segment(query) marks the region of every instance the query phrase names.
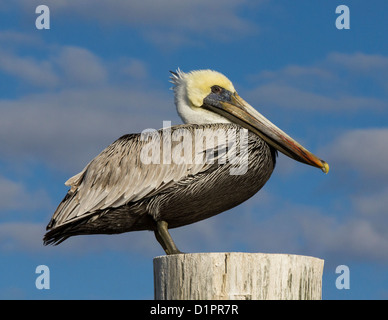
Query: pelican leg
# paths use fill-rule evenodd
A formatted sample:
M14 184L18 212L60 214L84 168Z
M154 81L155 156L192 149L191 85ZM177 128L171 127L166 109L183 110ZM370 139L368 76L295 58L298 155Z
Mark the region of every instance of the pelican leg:
M160 243L167 255L174 254L178 254L183 252L179 251L174 242L171 236L168 231L168 223L165 221L157 221L157 229L154 231L156 239Z
M167 253L165 254L169 254L167 252L168 250L163 240L159 234L157 230L154 231L155 237L159 243L162 246L163 250Z

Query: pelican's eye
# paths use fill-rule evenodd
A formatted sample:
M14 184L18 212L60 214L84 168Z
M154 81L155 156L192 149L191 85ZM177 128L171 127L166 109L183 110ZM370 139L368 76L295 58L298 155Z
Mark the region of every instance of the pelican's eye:
M219 87L221 86L215 85L211 87L211 92L217 94L221 94L223 90L223 88Z

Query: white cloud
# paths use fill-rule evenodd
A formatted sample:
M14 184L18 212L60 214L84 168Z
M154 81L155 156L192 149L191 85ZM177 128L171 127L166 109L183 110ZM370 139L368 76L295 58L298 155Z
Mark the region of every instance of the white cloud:
M102 88L80 89L68 89L57 92L32 95L13 101L6 100L0 101L0 108L4 112L0 120L0 154L7 159L24 157L28 159L34 159L55 167L73 170L79 170L105 147L124 134L139 132L146 128L162 128L162 121L176 116L172 96L161 92L144 89L144 91L106 86Z
M350 54L343 54L334 52L329 54L326 58L311 65L288 65L278 70L264 70L257 74L247 77L258 84L248 92L247 96L256 103L272 107L296 110L310 110L324 112L356 112L367 110L371 112L386 113L387 98L385 94L374 95L370 93L360 96L358 88L360 81L372 81L376 84L375 89L385 92L387 67L388 57L376 55L369 55L360 53ZM355 75L362 70L362 78Z
M176 116L171 92L164 92L140 85L136 87L116 85L114 73L118 71L132 79L147 79L147 66L143 61L126 57L122 58L120 65L102 59L84 48L63 46L52 49L47 60L20 56L12 52L1 52L10 64L1 69L29 83L35 80L48 91L37 94L30 94L16 100L0 100L2 115L0 119L0 153L3 159L33 158L58 169L64 168L74 174L103 148L124 133L138 132L146 127L161 127L161 121ZM177 244L182 250L194 248L227 250L235 244L242 243L245 247L255 251L275 251L332 255L388 261L388 252L386 231L387 221L381 213L385 206L386 188L380 193L365 195L354 200L355 216L341 220L324 215L323 209L286 204L275 196L269 195L270 200L263 204L250 202L230 213L223 213L219 217L175 231ZM356 97L349 93L325 94L311 87L303 87L308 81L320 84L338 80L339 75L333 69L326 69L319 64L311 66L287 66L281 70L261 74L258 81L264 81L251 92L254 99L260 102L298 109L327 109L332 111L340 107L344 110L371 108L379 109L384 105L380 99L367 97ZM41 245L45 224L8 223L0 225L0 250L55 252L59 251L81 252L85 249L100 250L106 249L155 251L161 252L158 244L151 233L136 233L118 236L75 237L56 248L46 248ZM388 134L386 129L351 130L338 137L322 154L328 154L328 160L334 168L346 167L368 176L388 177L388 172L383 159L388 159L386 144ZM24 205L32 202L35 194L29 192L23 184L3 178L0 181L0 202L4 208L20 209L20 199ZM185 28L205 33L188 22ZM256 219L251 211L267 216L262 219ZM49 79L57 89L51 91L47 83ZM222 30L219 24L213 35ZM376 217L370 220L368 214L372 214ZM131 239L124 245L122 239ZM105 5L97 0L96 5ZM251 210L246 210L248 205L252 205ZM112 3L116 11L118 5ZM17 66L19 62L25 69Z
M55 86L59 83L59 79L53 70L52 65L50 62L44 60L40 61L30 57L21 57L5 51L0 50L0 70L28 82L30 84L40 86L48 87Z
M333 141L326 149L324 153L328 155L328 160L343 168L349 168L360 174L365 178L374 179L377 177L388 177L388 168L386 164L386 159L388 159L388 150L387 146L388 136L388 128L371 128L369 129L356 129L345 132Z
M355 209L362 213L365 218L376 219L385 219L388 224L388 181L386 186L380 186L381 188L370 194L366 193L353 198L353 201Z
M107 71L106 71L102 61L95 55L86 49L77 47L66 46L61 48L59 54L53 59L55 64L60 70L60 71L64 76L67 84L71 84L75 86L79 85L83 85L103 83L107 81Z
M351 259L361 261L373 260L388 263L388 235L374 222L357 216L346 219L342 221L319 214L312 215L307 212L299 219L303 226L302 236L310 251L320 251L325 255L348 260Z
M269 84L262 85L248 93L249 97L254 101L260 101L260 104L265 105L270 105L282 108L313 110L319 110L323 108L324 111L327 108L332 109L335 104L334 100L325 96L305 91L286 85L279 85L275 83L271 83Z
M306 214L306 226L305 231L309 233L309 237L321 235L321 242L326 251L362 260L388 261L388 217L387 213L388 203L388 169L385 162L388 157L387 143L388 139L388 128L370 128L349 130L341 134L326 147L320 151L327 155L327 159L332 168L331 179L336 188L333 192L338 191L342 197L339 201L346 207L345 203L350 203L342 217L337 219L323 220L323 214L309 219ZM328 210L339 211L334 206ZM313 245L315 241L307 241Z
M257 32L257 25L239 16L239 9L248 5L248 1L234 0L216 0L212 1L202 0L188 0L184 1L176 0L155 1L151 0L117 1L92 0L70 1L47 0L45 3L56 16L66 19L73 19L78 16L83 19L96 21L104 26L118 23L136 27L143 36L155 43L164 47L170 47L190 42L186 38L200 36L224 41L234 41L234 36L250 34ZM18 0L18 4L21 9L29 13L42 2L27 0ZM163 43L160 38L168 40ZM258 1L256 6L263 1ZM161 38L155 35L159 34Z
M46 208L50 205L50 201L47 193L43 190L34 190L31 192L22 182L18 182L8 179L4 177L0 176L0 217L10 211L23 209L27 209L32 210L40 208Z
M260 194L237 208L201 222L184 227L171 230L172 237L180 249L187 252L220 251L230 251L242 247L244 251L257 252L289 253L309 255L323 258L329 261L374 261L381 263L388 263L388 237L386 230L388 219L370 219L359 211L345 217L337 217L325 211L331 209L287 203L275 195L266 195L261 199ZM151 232L133 232L120 235L101 235L72 237L57 247L43 247L42 242L45 223L2 223L0 227L0 251L25 252L39 252L45 254L63 253L70 254L79 254L85 252L95 252L107 250L142 253L150 256L164 253Z
M143 254L153 256L159 254L163 254L163 250L155 238L153 232L136 232L114 235L102 235L74 236L57 246L43 246L43 237L46 231L45 229L46 223L10 222L10 223L0 223L0 252L28 252L36 254L38 253L43 255L64 254L76 255L86 253L99 252L107 250Z
M256 75L251 75L251 79L261 81L259 80L274 81L284 83L288 83L291 81L295 81L299 82L303 80L318 82L319 81L329 81L337 84L337 80L349 76L343 73L344 69L350 71L354 77L354 75L362 72L364 76L367 75L373 77L377 76L376 72L378 73L385 72L388 68L388 57L382 55L361 53L363 52L349 53L331 52L323 59L315 62L309 65L294 65L296 64L287 65L280 69L276 70L264 70Z
M35 252L41 249L42 245L43 231L44 233L44 226L39 224L22 222L24 223L17 223L4 223L0 224L0 251L5 252L16 252L20 251L29 252Z
M29 34L13 30L1 30L0 33L0 43L2 48L16 47L35 46L39 46L43 45L43 41L37 33L31 33Z
M348 54L336 52L328 54L327 61L333 63L338 66L338 65L348 69L354 72L361 72L369 74L376 71L380 72L383 70L388 70L388 57L378 54L367 54L359 52L352 54Z
M296 110L304 110L319 111L324 113L330 111L330 112L347 111L353 112L361 110L384 110L386 103L379 99L359 96L347 95L333 96L325 94L316 93L313 91L306 90L295 87L291 84L285 85L274 83L269 83L261 85L254 89L248 92L247 96L253 101L258 101L260 105L271 106L282 109L282 108Z
M14 100L0 100L2 115L0 119L0 155L9 160L25 158L37 160L49 165L67 170L80 170L85 165L105 147L124 134L139 132L146 128L161 128L163 120L178 120L173 102L173 94L167 90L162 92L155 86L146 85L154 80L148 78L147 66L143 61L129 57L122 57L116 61L104 60L84 48L68 46L48 47L48 57L40 59L20 56L16 53L5 53L0 50L0 68L10 73L22 81L28 81L40 86L41 93L30 94ZM168 75L166 71L166 83L168 83Z
M213 218L186 227L171 231L173 237L181 250L196 251L230 251L240 247L252 252L292 253L320 257L332 262L337 261L376 261L380 263L388 263L388 236L386 232L388 224L388 219L372 220L356 211L346 217L337 217L331 212L332 208L321 208L294 203L288 203L273 194L270 203L260 202L260 193L252 199L229 212L222 213Z
M278 250L295 251L301 254L309 254L321 256L333 259L341 258L362 261L373 260L381 262L388 263L388 236L385 231L388 224L388 219L378 221L369 219L356 211L346 217L338 218L330 213L331 208L321 208L309 207L293 204L276 212L274 209L274 217L270 219L264 225L258 224L256 234L260 235L260 239L264 242L266 238L276 240L274 250Z
M8 51L0 50L0 70L28 83L29 85L36 86L48 89L59 87L74 87L103 84L108 81L108 73L101 59L88 50L80 47L68 46L53 47L47 46L48 57L37 58L29 56L22 56L10 50Z
M146 64L142 61L138 59L130 58L123 58L119 60L117 68L118 70L119 68L120 73L133 79L139 80L143 80L148 78L148 68Z
M258 81L265 81L281 83L288 83L293 80L301 81L302 80L310 81L318 79L331 80L335 79L336 77L331 71L321 67L319 65L315 66L288 65L283 68L275 71L271 70L262 70L259 74L250 76L250 79Z
M339 72L349 72L349 80L363 81L369 85L371 81L377 88L382 88L387 94L388 84L387 74L388 72L388 57L380 54L366 54L361 52L357 52L352 54L347 54L334 52L328 55L327 62L337 68Z
M245 31L250 25L242 19L237 16L236 9L243 4L241 1L232 0L220 1L191 0L187 1L171 0L161 2L157 2L149 0L125 2L127 1L113 2L85 0L76 3L68 2L56 6L56 1L53 1L51 5L59 10L66 10L75 14L79 14L105 22L107 21L122 22L148 27L157 27L182 28L203 33L216 32L223 29L226 31Z

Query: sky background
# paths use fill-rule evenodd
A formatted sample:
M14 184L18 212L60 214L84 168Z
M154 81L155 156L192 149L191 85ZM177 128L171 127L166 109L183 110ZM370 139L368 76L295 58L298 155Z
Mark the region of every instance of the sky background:
M240 251L310 255L324 259L323 299L388 299L388 25L386 0L362 1L305 0L291 1L198 0L194 1L169 0L113 1L93 0L67 1L49 0L43 1L50 9L50 30L37 30L35 8L43 2L28 0L0 1L0 299L153 299L153 257L164 254L152 232L137 232L111 236L104 235L73 237L56 247L43 247L42 240L46 225L68 189L63 183L70 177L81 171L90 160L121 135L163 126L163 120L182 123L175 111L168 71L180 68L184 71L209 68L222 72L232 81L240 95L275 124L331 165L329 175L280 155L273 176L259 193L238 207L207 220L170 231L179 248L186 252L209 252ZM50 268L50 290L39 290L35 288L36 266L44 264ZM350 30L338 30L335 26L337 5L348 4L350 11ZM350 290L338 290L335 285L337 265L348 265L350 272Z

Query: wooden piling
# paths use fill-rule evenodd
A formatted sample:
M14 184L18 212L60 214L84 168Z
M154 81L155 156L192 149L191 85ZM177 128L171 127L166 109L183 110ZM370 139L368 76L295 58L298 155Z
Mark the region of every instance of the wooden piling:
M156 300L267 300L320 300L322 293L322 277L324 260L307 256L284 254L246 253L234 252L226 253L198 253L161 256L154 258L154 296Z

